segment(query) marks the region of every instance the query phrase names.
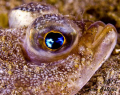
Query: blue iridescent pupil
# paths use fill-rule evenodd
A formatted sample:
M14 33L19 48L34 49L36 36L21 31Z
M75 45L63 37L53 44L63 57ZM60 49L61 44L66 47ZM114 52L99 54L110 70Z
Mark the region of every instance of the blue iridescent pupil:
M60 48L63 44L64 42L64 38L62 34L58 33L51 32L49 33L48 33L45 39L45 43L48 48L52 49L56 49Z

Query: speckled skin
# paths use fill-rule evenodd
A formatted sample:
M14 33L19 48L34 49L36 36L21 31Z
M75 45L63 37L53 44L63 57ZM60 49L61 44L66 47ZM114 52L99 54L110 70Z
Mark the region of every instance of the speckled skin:
M15 28L20 27L25 27L27 24L27 26L34 20L36 20L34 19L41 15L45 14L49 14L58 13L58 10L54 7L50 5L42 3L37 3L31 2L33 3L24 4L20 6L15 8L12 10L11 11L9 15L9 26L12 27L17 27ZM25 21L22 21L23 20Z
M21 95L55 95L73 95L79 91L88 81L91 77L107 58L108 58L112 51L116 43L117 38L116 29L110 24L106 25L103 23L99 21L92 24L92 23L88 24L86 24L90 22L82 22L70 20L67 18L58 13L50 14L44 14L46 15L36 12L37 16L33 17L29 24L24 24L23 26L19 25L17 27L9 29L1 30L0 31L0 84L1 82L0 89L0 94L7 95L16 95L14 94ZM47 51L45 49L44 51L49 54L49 52L53 54L53 57L49 57L45 60L49 60L49 62L39 60L38 58L42 56L43 54L38 55L34 55L36 54L34 50L35 48L31 47L32 45L28 45L28 41L32 41L31 40L27 40L25 39L30 39L29 31L32 27L33 24L33 26L38 24L39 22L40 21L35 18L39 18L38 13L40 17L48 16L50 21L53 19L60 17L63 17L68 21L65 23L69 24L76 33L77 40L73 39L75 44L71 44L73 45L69 47L67 47L69 51L64 50L59 52L59 53ZM10 24L11 26L12 27L18 22L17 21ZM37 28L33 28L36 30L40 28L39 27L43 24L39 24ZM59 19L55 20L54 19L55 23L59 23ZM16 8L12 10L21 10L21 8ZM82 27L78 25L83 25L86 27L84 28L79 28ZM55 57L55 53L57 57L57 61L54 57ZM64 52L65 56L63 55L62 57L62 52ZM34 13L34 11L30 11L30 13ZM24 22L25 18L20 22ZM26 12L28 10L26 7L27 10L23 10ZM41 53L38 50L38 54ZM38 57L37 59L35 58Z

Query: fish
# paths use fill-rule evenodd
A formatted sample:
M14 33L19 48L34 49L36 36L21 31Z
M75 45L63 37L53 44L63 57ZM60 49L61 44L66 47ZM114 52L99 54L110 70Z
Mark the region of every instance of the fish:
M9 27L11 28L5 29L0 29L0 94L7 95L20 94L25 95L29 94L32 95L73 95L77 93L90 79L94 74L110 56L116 44L117 40L117 31L115 27L111 24L106 24L101 21L91 22L93 21L86 20L78 21L71 18L73 17L62 15L54 6L44 3L40 3L33 2L21 5L11 10L9 14Z

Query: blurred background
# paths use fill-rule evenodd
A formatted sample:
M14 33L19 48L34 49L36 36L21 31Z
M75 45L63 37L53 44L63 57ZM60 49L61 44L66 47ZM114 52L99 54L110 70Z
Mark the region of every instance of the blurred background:
M120 0L0 0L0 28L7 28L9 27L8 22L8 14L11 9L22 4L31 2L35 1L36 2L43 2L48 3L54 6L58 9L61 14L67 15L71 15L75 17L77 21L78 20L85 19L93 21L98 21L98 20L102 21L107 24L108 23L109 23L113 24L116 28L118 32L118 41L116 46L111 56L108 61L103 64L103 65L96 73L91 79L77 95L116 95L120 95L120 55Z

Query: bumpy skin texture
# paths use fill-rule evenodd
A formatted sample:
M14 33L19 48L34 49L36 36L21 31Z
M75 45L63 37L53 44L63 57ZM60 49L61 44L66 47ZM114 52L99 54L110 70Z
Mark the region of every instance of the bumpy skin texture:
M10 27L16 27L11 29L0 30L0 84L1 82L0 89L0 94L4 94L5 95L9 94L14 95L14 94L23 95L28 95L26 94L35 95L73 95L77 93L87 82L95 72L109 56L111 53L116 43L117 36L116 29L110 24L106 25L100 21L93 23L86 21L83 22L70 20L70 18L67 18L58 13L57 14L57 9L49 5L45 4L43 5L47 6L51 10L46 10L45 15L44 12L44 6L41 10L40 8L41 11L27 11L27 10L32 8L27 6L33 4L34 8L38 10L36 7L37 5L41 7L42 6L41 2L40 4L34 3L29 4L21 6L12 10L9 16ZM62 24L64 24L69 27L75 31L76 38L70 40L74 42L70 47L66 47L69 48L58 53L50 51L44 50L43 51L47 54L48 52L48 55L45 55L48 57L45 61L45 57L44 55L43 62L41 56L45 54L42 54L37 48L37 52L36 50L32 45L31 41L35 40L31 40L30 31L34 31L38 32L37 30L46 28L46 26L49 26L51 21L52 21L51 25L55 24L57 26L63 25L63 27L66 27ZM26 18L23 19L19 19L23 16L27 12L32 19L31 19L27 24L23 22L27 20ZM19 17L15 14L14 14L18 9L22 13ZM48 13L52 10L54 9L56 11L52 13ZM43 23L41 25L41 19L40 21L38 20L42 18L43 19ZM55 55L58 56L56 61ZM12 19L13 13L15 17L13 18ZM31 16L33 14L36 16ZM12 22L13 19L16 20ZM62 20L60 19L58 18L62 18ZM82 27L80 26L84 26L84 28ZM29 8L23 8L25 7ZM16 17L18 18L14 19ZM50 53L51 56L49 56ZM67 52L65 51L68 50ZM64 55L61 54L63 53Z

